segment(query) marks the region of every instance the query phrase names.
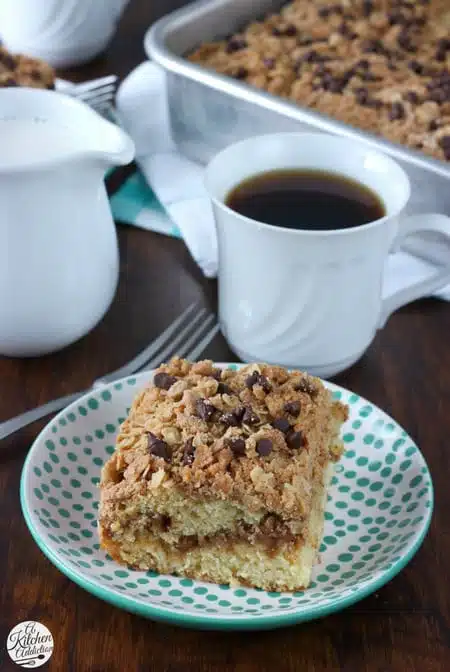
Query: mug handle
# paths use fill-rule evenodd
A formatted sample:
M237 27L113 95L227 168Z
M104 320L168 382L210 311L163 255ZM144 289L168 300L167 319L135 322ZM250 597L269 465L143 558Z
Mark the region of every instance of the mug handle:
M421 252L417 245L407 244L403 245L403 249L428 260L437 265L437 271L428 278L413 284L392 294L383 300L378 329L382 328L392 313L401 307L413 301L430 295L450 282L450 217L440 214L420 214L406 217L401 224L402 230L395 240L393 247L394 251L398 251L402 248L402 244L410 235L427 232L431 232L440 235L441 241L437 246L439 250L438 254L432 257Z

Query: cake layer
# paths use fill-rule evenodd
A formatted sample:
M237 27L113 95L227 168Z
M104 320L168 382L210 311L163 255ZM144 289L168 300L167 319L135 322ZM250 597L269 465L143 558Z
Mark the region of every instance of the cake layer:
M127 533L127 529L112 529L100 522L100 535L101 543L115 561L135 569L146 570L152 569L164 574L176 574L213 582L235 585L243 584L274 591L284 591L301 590L307 587L311 579L311 572L317 557L323 531L326 488L334 467L330 463L322 474L322 481L317 483L313 493L311 513L301 535L275 529L273 535L258 534L259 528L240 529L240 533L220 533L207 537L198 536L180 537L171 544L163 523L158 529L153 524L149 530L141 529L139 533Z

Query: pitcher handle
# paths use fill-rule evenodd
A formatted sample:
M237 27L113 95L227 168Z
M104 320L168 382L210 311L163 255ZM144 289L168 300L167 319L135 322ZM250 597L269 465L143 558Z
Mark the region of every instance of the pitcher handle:
M428 232L439 233L442 241L440 248L444 248L445 252L432 259L428 257L437 267L436 272L426 279L414 283L408 287L395 292L383 300L378 329L382 328L392 313L401 307L413 301L430 295L450 282L450 218L442 214L420 214L407 217L402 220L402 230L394 242L394 250L399 250L408 237L414 234Z

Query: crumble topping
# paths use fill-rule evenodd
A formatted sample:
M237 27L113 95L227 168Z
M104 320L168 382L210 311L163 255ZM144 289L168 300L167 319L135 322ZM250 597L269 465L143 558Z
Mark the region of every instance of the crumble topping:
M53 89L55 84L55 74L53 68L45 62L39 59L31 58L21 54L13 55L4 48L0 46L0 88L9 87L27 87L36 88Z
M102 487L105 506L157 487L178 487L195 496L221 498L239 502L254 511L268 509L285 518L304 517L309 513L313 485L328 461L339 459L342 449L338 434L341 424L347 418L348 408L334 400L319 379L300 372L288 372L280 367L258 364L249 365L237 371L216 369L209 360L193 364L176 358L156 372L153 383L137 396L118 436L116 451L102 472Z
M344 0L336 2L293 0L278 12L250 24L228 39L203 44L189 56L189 60L329 115L349 124L441 159L450 161L450 6L448 0Z

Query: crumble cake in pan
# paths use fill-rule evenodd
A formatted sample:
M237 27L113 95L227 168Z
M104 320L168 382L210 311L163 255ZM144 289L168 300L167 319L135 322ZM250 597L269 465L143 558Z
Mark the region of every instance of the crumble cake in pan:
M333 466L343 452L339 429L347 417L348 407L334 400L320 380L297 371L289 372L280 367L252 364L235 371L217 369L209 360L193 364L175 358L156 372L153 382L137 396L117 438L116 451L102 469L99 532L102 546L116 561L138 569L177 574L218 583L243 584L268 590L299 590L308 586L322 536L327 489Z
M278 12L251 23L227 39L203 44L187 57L190 61L321 112L351 125L443 160L450 161L450 5L448 0L351 0L330 1L293 0Z

